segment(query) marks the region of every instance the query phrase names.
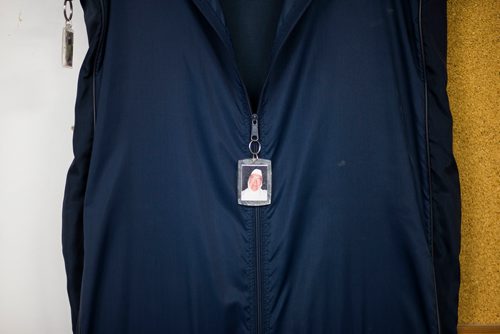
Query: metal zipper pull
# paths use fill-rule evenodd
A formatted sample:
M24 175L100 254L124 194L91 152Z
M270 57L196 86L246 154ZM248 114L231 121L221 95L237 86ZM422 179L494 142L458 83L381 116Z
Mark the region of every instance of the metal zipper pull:
M73 62L73 56L74 36L71 21L73 14L73 7L72 0L65 0L64 3L63 12L65 20L65 25L63 29L62 42L62 66L66 68L72 68ZM68 13L68 9L67 5L69 2L69 15Z
M258 119L258 117L257 113L252 113L252 117L251 136L249 144L249 149L253 156L253 159L258 159L258 153L259 153L261 149L261 145L259 141ZM258 149L256 149L251 145L256 142L257 148Z
M252 116L252 125L251 140L259 141L258 126L258 117L257 113L253 113Z

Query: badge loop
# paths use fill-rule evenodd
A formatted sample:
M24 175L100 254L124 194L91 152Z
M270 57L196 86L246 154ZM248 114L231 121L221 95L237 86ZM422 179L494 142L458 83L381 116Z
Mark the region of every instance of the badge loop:
M252 154L252 158L254 161L259 159L258 156L258 154L261 150L261 145L259 141L252 138L248 145L249 149ZM258 145L258 149L255 151L252 147L252 143L256 143Z
M73 5L72 0L65 0L64 2L63 11L64 17L67 23L72 20L73 14ZM68 12L67 3L69 3L69 15L68 17Z

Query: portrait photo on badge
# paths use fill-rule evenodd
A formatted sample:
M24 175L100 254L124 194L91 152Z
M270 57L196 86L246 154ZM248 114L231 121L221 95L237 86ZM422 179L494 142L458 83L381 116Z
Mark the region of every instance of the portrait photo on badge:
M270 204L271 188L271 168L270 161L265 159L259 159L253 162L251 159L241 160L240 159L238 171L238 204L257 206Z

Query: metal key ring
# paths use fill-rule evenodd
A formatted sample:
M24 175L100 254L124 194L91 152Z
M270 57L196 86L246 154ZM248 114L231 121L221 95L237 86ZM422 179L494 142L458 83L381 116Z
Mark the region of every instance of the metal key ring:
M67 22L68 22L72 19L73 13L73 7L72 0L65 0L64 2L63 11L64 17L66 21ZM68 3L69 1L69 18L68 16L68 12L66 4Z
M250 151L253 155L257 155L260 151L261 150L261 146L260 142L256 140L251 140L253 141L250 141L248 146ZM258 144L258 149L255 153L252 149L252 143L255 142Z

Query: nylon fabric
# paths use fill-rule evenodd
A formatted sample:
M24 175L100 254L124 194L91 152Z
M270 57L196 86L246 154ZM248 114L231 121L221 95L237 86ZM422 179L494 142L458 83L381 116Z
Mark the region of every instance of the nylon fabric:
M139 1L135 0L81 0L90 45L79 72L73 139L74 158L68 169L62 209L62 244L73 333L87 334L190 333L287 333L456 334L460 238L460 187L451 142L452 121L446 94L446 0L377 1L284 0L274 22L276 28L269 54L269 69L262 84L262 103L257 107L262 158L273 160L272 203L258 208L237 204L237 160L251 157L248 149L251 127L251 111L228 28L227 16L218 0Z

